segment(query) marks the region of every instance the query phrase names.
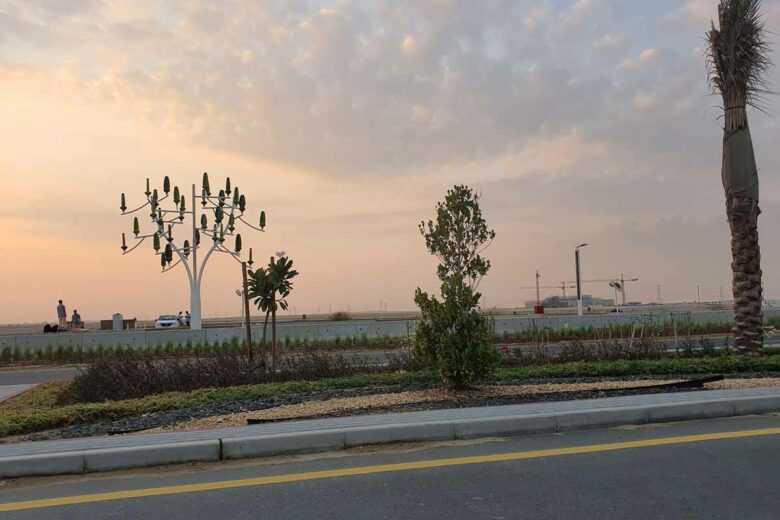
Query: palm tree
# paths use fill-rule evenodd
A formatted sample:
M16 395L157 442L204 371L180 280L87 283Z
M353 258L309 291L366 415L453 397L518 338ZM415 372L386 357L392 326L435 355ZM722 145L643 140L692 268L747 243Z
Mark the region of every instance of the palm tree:
M748 105L763 111L767 90L766 76L770 63L761 10L761 0L722 0L718 6L719 20L718 28L713 24L707 35L708 47L707 58L710 82L714 93L719 93L723 101L724 119L723 158L721 175L725 192L727 215L731 233L733 288L735 317L734 336L734 348L740 353L756 355L763 349L762 276L758 235L759 196L758 175L746 109Z
M250 298L254 298L258 308L266 313L263 332L263 344L265 344L268 320L270 315L272 323L272 370L276 365L276 313L278 309L287 310L288 304L286 299L293 289L292 279L300 273L292 269L293 261L285 256L281 256L277 259L271 258L267 267L259 269L253 272L249 293Z
M274 291L266 268L260 268L250 273L251 277L249 284L249 289L248 293L249 297L254 299L254 302L258 309L265 313L265 318L264 322L262 344L264 345L266 341L268 320L271 312L272 302L274 299Z

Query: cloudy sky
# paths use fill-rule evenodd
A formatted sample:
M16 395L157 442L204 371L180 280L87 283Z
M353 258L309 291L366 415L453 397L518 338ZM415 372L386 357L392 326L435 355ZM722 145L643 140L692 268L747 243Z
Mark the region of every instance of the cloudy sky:
M716 11L716 0L527 0L474 2L470 0L213 1L0 0L0 177L4 202L0 206L0 322L51 320L58 297L89 319L107 318L113 311L142 318L189 307L184 272L160 274L158 262L146 245L122 258L119 235L132 227L128 218L119 216L119 194L126 191L129 205L141 200L146 177L159 184L166 174L179 186L189 186L208 170L214 183L228 175L247 195L251 209L268 213L268 232L243 237L261 259L281 249L290 252L301 272L291 303L297 313L349 309L410 309L415 286L436 289L435 265L416 229L451 184L468 183L482 192L485 216L498 235L488 253L494 268L481 286L488 306L519 306L533 294L517 287L532 284L538 268L546 285L573 278L573 246L589 241L583 253L583 277L637 276L641 281L629 288L629 299L654 301L658 284L664 300L695 300L698 284L704 300L718 300L721 285L729 294L730 260L723 196L719 178L721 133L717 98L708 94L702 37ZM769 115L751 113L762 182L761 232L767 297L780 297L780 244L774 235L780 212L780 156L776 102L772 100ZM205 278L204 316L237 315L240 272L233 260L223 257L212 260ZM780 33L780 0L766 0L768 30ZM586 291L609 297L606 284L592 284Z

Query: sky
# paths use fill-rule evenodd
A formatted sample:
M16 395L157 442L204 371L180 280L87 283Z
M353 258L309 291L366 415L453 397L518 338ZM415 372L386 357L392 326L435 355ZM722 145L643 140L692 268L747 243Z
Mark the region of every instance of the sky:
M481 192L484 215L498 236L486 253L493 267L480 286L484 306L518 307L533 296L534 271L539 269L543 286L574 279L573 246L588 241L582 257L583 278L639 277L628 289L629 300L656 301L658 285L664 301L695 301L699 285L702 300L716 300L730 292L730 251L720 170L722 132L718 97L710 95L704 58L704 38L718 0L489 0L182 1L0 0L0 323L53 320L58 298L87 319L105 319L115 312L142 319L189 308L188 280L181 269L163 274L148 243L122 257L120 233L131 235L132 221L118 210L122 191L131 207L142 203L146 177L158 188L166 175L187 194L206 170L215 186L227 177L247 195L250 214L267 213L266 233L243 232L244 246L253 248L256 260L286 250L300 272L289 305L297 314L343 310L412 309L414 288L436 291L435 259L427 253L416 224L433 216L435 205L452 185L466 183ZM766 297L780 297L780 243L773 234L780 215L780 159L776 98L771 98L767 113L749 113L760 170L762 260ZM203 287L204 317L239 314L240 267L232 258L220 254L209 261ZM780 33L780 0L765 0L767 30ZM608 298L612 289L603 283L586 285L584 291ZM770 81L778 89L778 71L772 70Z

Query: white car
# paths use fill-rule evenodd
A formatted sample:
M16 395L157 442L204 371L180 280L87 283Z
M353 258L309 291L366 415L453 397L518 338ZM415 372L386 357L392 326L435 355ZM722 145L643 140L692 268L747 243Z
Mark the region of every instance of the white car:
M183 325L182 324L176 315L160 315L156 320L154 325L156 329L171 328L177 328Z

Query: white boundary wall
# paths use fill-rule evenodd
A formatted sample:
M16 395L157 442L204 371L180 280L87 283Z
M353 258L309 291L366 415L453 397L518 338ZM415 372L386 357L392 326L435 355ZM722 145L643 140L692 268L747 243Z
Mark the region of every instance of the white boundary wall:
M0 336L0 352L6 349L32 353L50 348L71 347L77 350L99 348L152 348L170 343L177 345L189 343L194 345L244 339L245 331L240 327L226 328L212 328L196 331L187 329L167 330L153 330L74 332L51 334L19 335ZM493 317L496 335L510 334L543 329L560 330L566 328L606 327L612 325L648 322L661 323L676 320L680 325L679 334L686 334L684 323L720 323L733 321L733 311L705 311L701 312L686 312L635 314L614 314L583 316L501 316ZM296 322L277 323L277 335L280 341L287 339L294 341L304 340L315 341L333 340L337 338L362 338L407 337L413 335L417 324L417 320L379 321L372 320L353 320L344 322L324 321ZM765 318L780 318L780 309L765 309ZM252 325L253 339L259 339L262 335L262 325Z

